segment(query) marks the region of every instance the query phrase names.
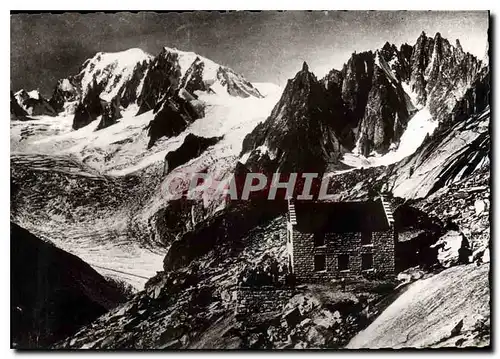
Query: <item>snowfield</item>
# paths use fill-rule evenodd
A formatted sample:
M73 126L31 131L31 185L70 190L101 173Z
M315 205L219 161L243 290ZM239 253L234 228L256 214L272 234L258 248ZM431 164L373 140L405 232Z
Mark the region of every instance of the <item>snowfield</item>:
M410 120L405 131L401 137L399 145L395 144L391 145L394 149L383 155L375 153L368 157L358 154L356 149L351 153L345 153L342 163L358 168L363 168L381 166L386 166L400 161L408 156L412 155L419 147L423 142L426 137L431 135L438 126L438 121L433 119L427 107L424 107L415 114Z

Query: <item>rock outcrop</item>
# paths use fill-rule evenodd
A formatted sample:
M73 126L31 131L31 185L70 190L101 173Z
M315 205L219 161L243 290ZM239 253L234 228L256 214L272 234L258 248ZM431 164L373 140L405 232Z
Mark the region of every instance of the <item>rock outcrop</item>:
M101 101L102 111L102 116L100 121L96 129L99 130L110 126L118 122L118 121L122 116L120 110L120 101L118 97L111 100L111 102Z
M77 130L86 126L97 119L97 117L101 115L103 111L103 107L101 101L100 95L102 91L103 85L97 83L95 78L87 91L85 96L82 100L77 106L75 110L75 116L74 114L72 129Z
M70 77L63 79L59 80L54 88L52 96L49 102L56 112L62 112L67 104L79 101L81 96L81 90L76 82L74 77Z
M16 97L12 91L10 93L10 112L11 120L26 120L30 118L26 117L28 114L20 105L18 102Z
M354 147L354 137L344 112L332 106L336 101L333 97L309 70L305 62L302 69L294 78L289 80L280 100L276 105L268 119L264 122L259 124L243 141L242 155L247 154L246 166L252 171L259 171L263 169L262 159L266 158L270 165L269 170L276 170L280 172L306 172L310 170L317 172L324 171L328 163L337 159L345 152Z
M45 98L36 90L28 92L24 90L20 90L14 94L18 104L27 114L31 116L48 115L52 116L56 114L56 112Z
M405 94L400 84L386 74L381 67L375 66L372 80L373 84L369 92L364 113L359 125L358 134L359 152L367 157L373 151L380 153L385 153L393 144L397 145L406 127L406 124L410 116L405 99ZM378 60L381 62L385 60L379 55Z
M147 148L151 148L157 140L163 137L171 137L179 134L186 129L188 125L197 119L202 117L195 106L189 101L182 98L176 93L166 98L162 102L158 104L158 109L154 111L154 119L148 124L148 134L150 138Z
M164 174L168 173L172 170L186 163L190 160L198 157L209 147L217 143L221 139L217 137L206 138L194 135L190 133L185 138L181 146L175 150L167 153L165 159Z

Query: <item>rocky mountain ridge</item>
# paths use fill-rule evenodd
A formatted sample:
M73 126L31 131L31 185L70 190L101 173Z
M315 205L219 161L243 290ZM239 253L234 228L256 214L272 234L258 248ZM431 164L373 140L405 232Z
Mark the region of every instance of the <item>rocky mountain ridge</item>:
M346 151L367 157L373 154L383 155L400 147L400 140L410 121L419 110L426 108L435 121L441 121L453 108L473 83L483 65L476 57L463 51L459 41L453 46L438 33L432 38L422 32L414 45L403 44L399 48L387 42L380 50L354 53L341 70L332 69L320 82L309 75L305 76L306 66L288 83L282 97L266 122L258 126L245 140L242 155L245 160L269 162L269 158L263 157L262 149L269 149L270 157L278 157L273 169L286 167L288 155L296 159L297 143L302 143L301 134L296 131L296 123L323 134L307 139L307 150L299 145L302 161L287 165L296 172L304 170L304 163L314 163L325 169L329 163L338 163ZM332 138L326 139L323 130L330 127L333 131ZM319 123L313 119L319 112L324 119ZM287 137L292 137L298 141L287 142ZM315 98L319 102L311 102L309 98ZM303 79L311 79L306 84ZM325 143L333 144L330 148ZM292 95L300 93L301 97Z
M325 91L321 83L308 69L308 65L304 63L302 70L298 72L294 79L289 80L281 98L266 121L260 124L243 141L242 155L255 149L249 157L246 163L252 171L260 171L265 165L260 168L252 168L252 162L264 159L271 163L276 163L270 168L283 172L292 172L296 168L321 171L326 157L352 150L353 136L349 136L349 132L344 111L335 107L335 99Z

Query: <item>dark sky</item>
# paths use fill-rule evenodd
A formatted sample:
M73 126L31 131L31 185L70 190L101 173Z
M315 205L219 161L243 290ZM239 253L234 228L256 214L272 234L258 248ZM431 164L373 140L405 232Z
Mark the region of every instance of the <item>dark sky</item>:
M138 47L156 56L164 45L187 51L193 51L240 72L250 81L261 82L272 82L282 85L300 69L303 61L307 61L312 71L321 76L333 67L340 68L353 52L379 48L387 41L400 45L405 42L412 44L423 30L432 36L438 31L452 42L459 38L464 49L482 58L484 54L487 40L488 12L362 12L358 11L300 12L296 11L278 12L234 12L222 14L217 12L163 13L126 13L106 14L102 13L84 14L71 13L59 14L11 14L11 89L15 91L21 88L29 90L37 88L49 98L53 87L58 79L77 73L79 66L98 51L112 52Z

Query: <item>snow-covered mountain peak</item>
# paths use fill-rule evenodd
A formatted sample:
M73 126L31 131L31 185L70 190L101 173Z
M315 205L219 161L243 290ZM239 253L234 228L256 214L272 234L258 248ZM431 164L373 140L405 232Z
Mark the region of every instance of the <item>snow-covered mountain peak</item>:
M253 96L258 98L262 96L257 89L240 74L228 67L217 63L209 59L194 52L182 51L176 48L164 47L159 56L161 56L175 62L174 67L178 67L180 74L179 79L180 87L184 88L190 92L210 90L217 93L226 93L232 96L245 97Z
M344 108L339 105L339 98L325 87L325 81L319 81L305 63L293 79L289 79L280 99L265 122L259 124L251 133L246 136L242 147L241 160L250 171L264 171L301 172L313 169L320 171L326 168L328 162L352 147L351 132L347 125Z
M221 65L217 64L213 61L207 58L197 54L195 52L183 51L176 48L164 47L164 53L173 53L177 55L178 64L180 68L181 74L181 78L183 78L190 67L195 63L204 63L204 76L207 80L216 78L216 74L218 70Z
M133 48L122 51L116 52L99 52L89 61L91 62L103 64L100 66L106 66L115 63L121 67L130 67L134 66L139 62L146 60L151 59L153 56L139 48Z
M138 48L134 48L119 52L99 52L92 58L86 61L83 68L78 77L81 77L81 86L84 97L94 80L99 84L104 84L103 94L108 97L112 98L116 96L121 88L132 78L136 66L145 62L149 62L153 57L149 54Z

